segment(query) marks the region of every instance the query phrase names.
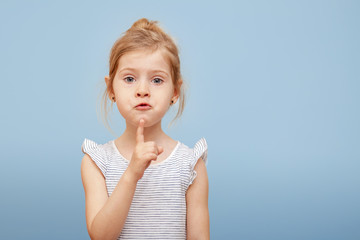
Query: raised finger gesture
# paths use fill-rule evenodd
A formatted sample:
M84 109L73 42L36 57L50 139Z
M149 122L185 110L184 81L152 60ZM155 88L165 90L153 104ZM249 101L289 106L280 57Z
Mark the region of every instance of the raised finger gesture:
M144 119L140 119L136 134L136 143L130 163L128 167L129 171L133 174L136 179L137 180L141 179L145 171L151 163L151 161L155 161L159 155L163 152L163 148L152 141L145 142L144 131L144 126L145 122Z

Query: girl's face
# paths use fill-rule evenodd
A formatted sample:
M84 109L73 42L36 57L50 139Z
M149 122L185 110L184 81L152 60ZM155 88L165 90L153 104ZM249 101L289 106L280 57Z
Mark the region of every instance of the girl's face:
M165 59L163 50L149 51L139 50L124 54L119 60L118 67L113 83L113 88L114 94L109 97L115 96L117 107L120 113L125 119L127 123L137 126L142 117L145 121L145 127L153 126L160 121L166 113L170 106L171 100L175 103L178 97L175 93L170 71L172 71L167 60ZM148 106L138 106L143 103Z

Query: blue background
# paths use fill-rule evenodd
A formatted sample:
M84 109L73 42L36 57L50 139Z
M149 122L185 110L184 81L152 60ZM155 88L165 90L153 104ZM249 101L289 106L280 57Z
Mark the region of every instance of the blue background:
M108 72L108 57L112 43L141 16L160 21L161 26L176 39L180 49L183 75L189 86L187 104L181 120L171 128L166 127L175 114L170 112L165 118L163 128L170 136L192 147L201 137L206 137L209 147L207 166L210 186L209 203L212 239L282 240L311 239L360 239L360 99L359 95L360 85L360 3L355 1L183 1L179 2L161 1L0 1L0 20L1 136L0 140L1 156L0 179L1 194L0 239L89 239L85 219L84 193L80 175L81 145L85 137L102 144L115 138L105 127L97 116L96 107L103 89L104 77ZM123 132L124 126L119 114L115 110L112 115L112 127L117 136Z

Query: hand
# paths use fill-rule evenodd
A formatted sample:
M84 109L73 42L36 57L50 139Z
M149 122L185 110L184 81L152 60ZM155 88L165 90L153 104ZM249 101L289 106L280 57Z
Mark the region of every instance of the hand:
M159 155L163 152L163 147L159 146L153 141L144 142L144 123L145 123L144 119L140 119L136 135L136 145L130 162L127 170L135 179L137 181L143 177L144 171L148 168L151 163L151 161L155 161Z

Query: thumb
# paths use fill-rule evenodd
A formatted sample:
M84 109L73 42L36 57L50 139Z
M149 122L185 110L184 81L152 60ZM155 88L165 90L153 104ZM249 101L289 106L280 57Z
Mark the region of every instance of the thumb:
M159 156L162 152L163 153L164 150L162 146L158 146L158 154Z

